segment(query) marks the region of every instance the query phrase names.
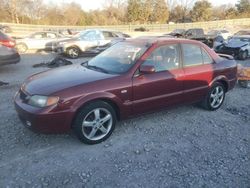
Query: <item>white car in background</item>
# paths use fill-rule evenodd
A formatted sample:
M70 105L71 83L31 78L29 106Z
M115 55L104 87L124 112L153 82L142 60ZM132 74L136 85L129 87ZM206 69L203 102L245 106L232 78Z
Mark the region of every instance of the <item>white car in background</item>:
M94 48L92 47L104 46L110 43L114 40L128 38L130 38L130 36L121 32L93 29L89 29L79 33L70 39L62 40L57 43L56 48L57 53L61 54L65 54L71 58L78 58L80 54L84 52L89 52L87 51Z
M224 29L222 30L212 30L207 33L207 35L216 36L222 36L224 40L226 40L233 35L228 31Z
M65 39L66 39L70 38L58 33L46 31L47 32L37 32L30 35L24 38L18 39L16 39L16 46L17 50L21 53L25 53L26 51L30 49L39 50L52 50L54 49L54 45L57 41Z

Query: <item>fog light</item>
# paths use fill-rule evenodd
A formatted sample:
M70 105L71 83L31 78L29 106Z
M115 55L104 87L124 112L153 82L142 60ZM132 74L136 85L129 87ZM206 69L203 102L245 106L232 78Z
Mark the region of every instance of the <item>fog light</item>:
M26 121L26 125L29 127L32 125L30 121Z

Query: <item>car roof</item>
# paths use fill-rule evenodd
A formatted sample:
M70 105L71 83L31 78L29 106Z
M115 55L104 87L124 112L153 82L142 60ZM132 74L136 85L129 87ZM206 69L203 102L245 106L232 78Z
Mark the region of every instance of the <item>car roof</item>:
M149 44L153 45L151 44L164 43L175 43L173 42L178 43L187 43L187 42L189 43L202 45L204 43L198 42L200 41L185 39L175 38L171 38L163 36L146 36L144 37L140 37L132 39L129 39L125 40L131 43L138 43L147 45Z

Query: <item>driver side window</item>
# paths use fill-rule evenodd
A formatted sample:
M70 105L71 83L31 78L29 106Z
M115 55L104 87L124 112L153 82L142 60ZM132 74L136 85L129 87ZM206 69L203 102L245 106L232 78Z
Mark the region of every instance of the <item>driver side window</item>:
M179 68L179 52L177 43L172 45L167 45L156 48L151 54L144 62L143 65L147 65L154 66L155 70L155 72L158 72L170 70Z

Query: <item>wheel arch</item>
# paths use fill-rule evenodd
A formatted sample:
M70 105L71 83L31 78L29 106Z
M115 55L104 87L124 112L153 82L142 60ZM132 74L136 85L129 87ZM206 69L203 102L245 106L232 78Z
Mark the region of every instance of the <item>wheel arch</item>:
M211 88L213 84L217 82L220 83L224 86L225 90L226 93L229 89L229 83L225 76L220 76L216 78L215 78L209 85Z
M117 120L120 120L121 118L121 109L119 105L118 105L116 101L108 97L95 97L97 98L92 98L83 102L82 102L76 107L73 118L72 117L71 128L73 124L77 115L82 108L91 103L100 101L104 102L108 104L114 109L116 116Z

